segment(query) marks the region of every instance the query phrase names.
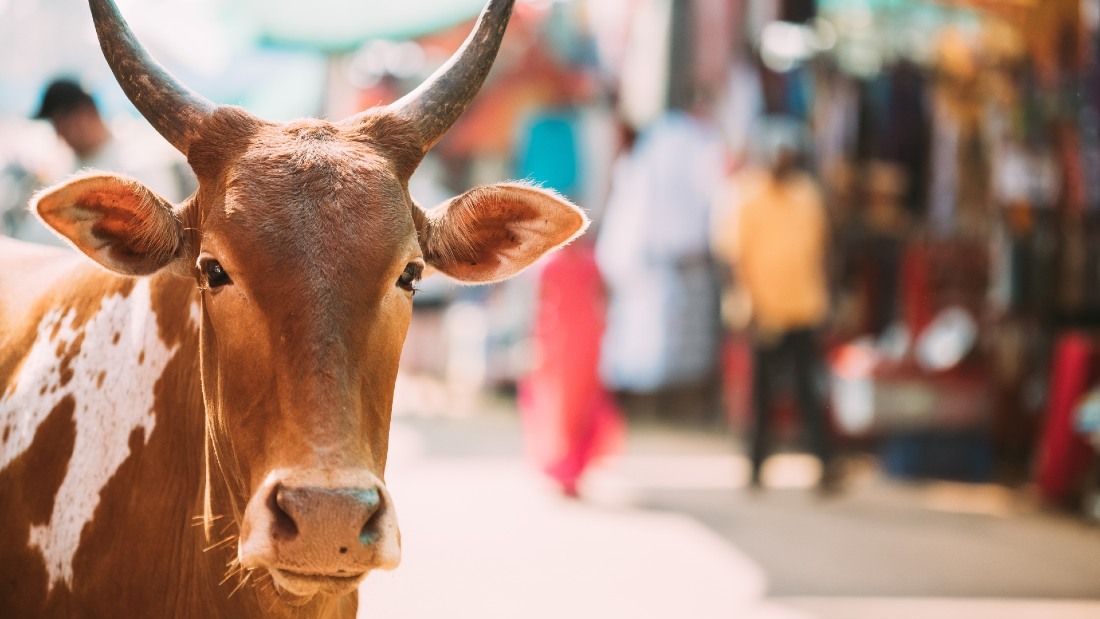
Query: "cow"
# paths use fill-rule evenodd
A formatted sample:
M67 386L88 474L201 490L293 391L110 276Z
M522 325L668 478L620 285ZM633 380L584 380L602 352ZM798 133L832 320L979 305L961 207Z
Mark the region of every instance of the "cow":
M186 157L198 180L196 193L175 206L135 180L95 170L36 194L30 207L78 252L0 240L0 611L3 617L354 617L359 585L368 572L398 565L401 545L394 504L384 482L393 391L418 279L436 270L461 282L486 283L506 279L584 232L589 221L580 209L552 192L522 182L480 186L427 211L411 199L407 182L420 161L463 112L487 76L511 14L514 0L489 0L462 47L419 87L391 105L372 108L337 123L313 118L276 125L239 108L214 104L180 84L143 49L111 0L89 0L103 54L127 97L154 128Z

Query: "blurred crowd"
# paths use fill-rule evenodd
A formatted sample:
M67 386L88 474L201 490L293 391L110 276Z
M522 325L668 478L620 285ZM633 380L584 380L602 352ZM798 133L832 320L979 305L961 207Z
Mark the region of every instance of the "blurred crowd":
M514 282L491 288L457 288L433 278L424 283L404 359L407 376L436 376L446 385L449 411L470 408L480 388L516 389L531 452L566 494L573 494L588 462L619 444L624 421L657 419L744 431L755 485L764 459L781 444L801 441L822 460L822 489L839 486L838 452L872 449L892 476L1035 483L1042 496L1100 518L1100 363L1100 192L1091 181L1100 169L1100 9L1091 1L995 2L984 0L549 0L519 2L496 69L471 109L416 173L410 191L424 205L476 184L518 177L553 189L586 208L596 223L588 235ZM120 110L105 122L95 86L114 87L92 74L42 84L35 106L0 117L0 210L5 234L50 242L23 208L31 191L83 166L106 168L134 175L178 200L194 188L184 166ZM406 43L371 41L335 48L320 45L293 53L319 55L320 94L296 112L335 116L397 98L459 44L469 23L420 31Z

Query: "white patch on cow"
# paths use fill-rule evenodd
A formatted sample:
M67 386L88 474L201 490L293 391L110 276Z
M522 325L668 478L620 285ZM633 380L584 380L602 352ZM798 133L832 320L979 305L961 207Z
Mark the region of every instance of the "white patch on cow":
M42 552L50 578L49 589L61 582L72 587L73 561L85 525L93 519L103 489L130 454L129 440L133 430L140 428L147 443L154 428L154 386L179 345L168 348L159 336L148 279L139 279L128 296L117 294L105 297L96 313L81 327L74 326L76 311L55 309L45 315L39 325L35 342L18 373L15 386L0 398L0 425L12 427L7 442L0 451L0 471L30 447L38 427L64 397L73 396L76 442L62 483L58 491L49 523L31 528L29 544ZM80 352L69 362L73 377L63 386L58 349L60 345L67 349L82 334Z

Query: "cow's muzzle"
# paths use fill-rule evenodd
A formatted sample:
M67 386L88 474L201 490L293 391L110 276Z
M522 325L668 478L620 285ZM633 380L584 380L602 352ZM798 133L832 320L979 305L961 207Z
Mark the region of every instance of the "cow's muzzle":
M400 562L400 537L391 499L383 483L366 470L328 470L294 471L284 469L271 472L249 502L241 525L241 541L238 548L240 563L246 568L267 568L280 589L296 596L310 596L318 593L341 594L353 590L367 573L374 569L392 569Z

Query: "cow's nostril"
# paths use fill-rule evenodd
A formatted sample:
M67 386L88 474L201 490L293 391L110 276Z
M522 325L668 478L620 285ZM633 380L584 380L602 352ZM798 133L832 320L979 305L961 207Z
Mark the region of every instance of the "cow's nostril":
M366 490L361 490L357 492L356 500L364 507L363 515L364 520L359 532L359 542L363 545L369 545L375 541L376 537L374 524L382 511L381 498L380 494L377 488L373 488Z
M288 540L292 540L297 537L299 532L297 524L284 507L281 495L283 488L281 485L277 485L268 498L268 506L274 517L274 521L272 527L272 536L277 539Z
M376 506L361 528L359 535L359 540L362 545L371 545L376 539L377 528L376 524L380 517L382 510Z
M370 522L368 522L362 529L360 532L359 539L360 543L366 546L371 544L374 540L374 535L371 531Z
M366 507L364 514L365 518L359 532L359 542L363 545L370 545L375 541L376 537L374 524L382 511L381 498L380 494L377 488L373 488L360 494L359 499L362 504Z

